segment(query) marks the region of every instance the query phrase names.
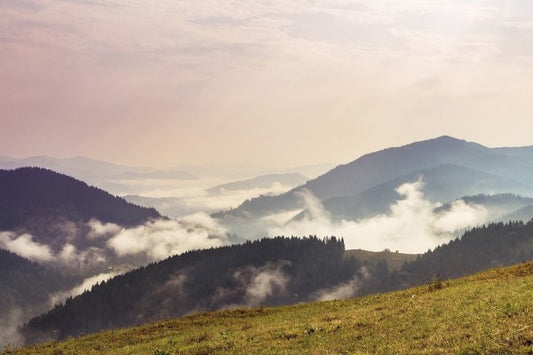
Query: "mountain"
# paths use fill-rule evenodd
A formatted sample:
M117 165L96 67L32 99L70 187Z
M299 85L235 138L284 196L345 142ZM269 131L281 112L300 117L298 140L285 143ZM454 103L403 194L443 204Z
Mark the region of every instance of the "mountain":
M250 309L238 309L198 314L179 319L166 320L124 329L69 339L63 342L38 345L15 350L13 354L83 354L87 353L118 354L122 353L163 354L273 353L294 354L348 353L381 354L530 354L533 350L533 330L531 326L531 290L533 286L533 262L503 268L497 268L464 278L442 282L433 282L427 285L396 292L353 299L310 303L284 307L261 307Z
M387 211L390 204L398 196L394 189L403 183L416 181L420 176L425 183L423 192L430 200L449 202L466 195L504 193L512 193L533 197L533 147L505 148L489 148L479 144L446 136L383 150L365 155L347 164L338 166L321 176L278 196L263 196L243 202L238 208L213 215L231 224L236 219L260 218L285 211L302 210L306 207L300 195L301 191L308 190L326 205L334 218L356 218L378 212Z
M82 272L85 276L89 272L100 270L107 263L114 261L126 262L120 255L109 248L108 239L121 230L136 227L162 218L155 209L137 206L97 188L65 175L41 168L20 168L13 170L0 170L0 247L9 250L32 260L64 268L71 272ZM135 261L129 257L128 262Z
M498 267L533 260L533 219L527 223L520 222L494 223L467 231L462 237L440 246L420 256L415 260L404 264L398 274L391 277L388 281L388 286L418 283L437 277L442 280L471 274L492 267Z
M403 184L412 182L422 178L424 185L423 193L425 198L433 202L452 201L465 196L480 195L487 196L502 193L507 193L507 195L517 194L527 190L526 185L477 170L461 166L449 164L444 164L433 168L422 170L397 178L364 191L354 196L345 196L333 198L323 201L324 207L337 219L353 220L371 217L377 214L387 213L391 205L401 197L396 191L397 187ZM501 211L498 216L512 211L523 206L527 199L523 198L520 204L517 200L515 205L505 205L505 200L488 197L484 199L467 198L466 202L490 206L492 212L496 214L496 203Z
M57 158L46 156L36 156L27 158L17 159L5 157L0 157L0 168L5 169L13 169L23 167L39 167L48 169L84 180L98 178L107 178L116 176L128 172L145 173L155 170L147 167L135 167L120 165L88 158L84 157L62 158Z
M470 162L490 153L490 149L476 143L472 143L446 136L435 139L419 142L396 148L389 148L378 152L367 154L352 162L335 168L314 180L308 182L304 187L308 189L321 200L327 199L339 196L354 195L375 186L416 171L432 168L445 164L450 164L470 166Z
M99 187L108 191L112 191L116 193L136 193L139 188L131 183L137 181L142 182L150 179L157 180L176 180L176 181L197 179L197 177L185 171L177 169L157 169L149 167L126 166L88 158L84 157L62 158L57 158L46 156L36 156L27 158L17 159L6 157L0 157L0 169L14 169L24 167L39 167L55 171L78 179Z
M32 317L49 309L53 295L59 292L68 292L77 284L81 284L93 277L113 276L109 269L118 265L139 265L147 261L140 257L125 257L114 251L108 244L109 239L114 233L148 223L161 217L156 210L133 205L120 198L68 176L42 168L18 168L13 170L0 170L0 295L0 333L7 333ZM0 345L4 338L0 335Z
M197 212L198 212L198 208L187 203L188 201L182 198L174 197L151 197L136 195L126 195L122 196L125 200L136 205L155 208L159 212L166 216L175 217L179 216L183 216Z
M228 183L216 186L208 189L208 193L221 193L230 190L247 190L254 189L269 188L276 184L283 186L294 187L302 184L308 181L306 177L297 173L288 173L286 174L272 174L259 176L254 178L245 180Z
M304 176L296 173L288 173L286 174L272 174L264 175L245 180L236 181L222 184L212 187L206 190L196 188L190 189L194 193L180 197L152 197L133 194L124 195L123 198L129 202L142 206L155 208L161 213L167 216L176 218L200 212L210 213L219 211L230 206L237 206L246 198L283 192L303 183L307 180Z
M26 227L31 230L35 229L40 230L38 223L48 220L53 220L59 217L72 221L88 221L94 217L102 222L109 222L127 226L140 224L151 218L161 217L155 209L140 207L129 203L122 199L97 188L89 186L85 183L65 175L41 168L20 168L13 170L0 170L0 230L9 230Z
M518 209L513 212L504 215L497 219L500 221L527 221L532 219L533 217L533 205L531 204L526 206L525 206Z
M187 172L178 170L162 170L164 171L140 172L126 172L115 175L112 177L119 179L146 179L169 180L194 180L198 179L198 177Z
M201 177L214 177L221 178L226 181L231 180L239 180L252 178L258 176L272 174L284 174L297 173L304 176L314 178L331 169L335 165L330 163L285 167L279 167L258 163L245 163L241 164L217 165L203 165L181 164L173 167L173 169L186 171Z
M464 236L413 259L402 254L406 261L400 268L396 265L390 270L386 259L364 263L345 254L343 242L335 238L320 240L315 237L305 238L284 238L264 239L243 244L185 253L125 274L94 287L91 291L66 301L49 312L31 320L23 331L29 341L50 340L109 328L129 326L143 322L188 314L192 312L215 310L228 307L287 304L317 300L349 297L404 288L427 283L437 274L442 280L484 270L490 267L512 264L533 259L533 221L526 224L521 222L493 224L467 232Z

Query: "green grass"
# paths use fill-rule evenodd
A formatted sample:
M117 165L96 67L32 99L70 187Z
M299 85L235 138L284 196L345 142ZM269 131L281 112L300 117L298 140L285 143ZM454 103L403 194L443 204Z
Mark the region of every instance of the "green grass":
M396 292L340 301L320 302L283 307L229 310L195 315L179 319L159 322L128 329L101 332L97 334L22 349L12 352L16 354L205 354L222 353L255 354L293 353L298 354L363 354L368 353L391 354L533 354L533 261L512 267L495 269L468 277L444 282L438 288L433 284Z
M371 264L375 264L382 259L387 261L390 270L399 270L406 261L414 261L420 254L408 254L390 251L384 251L376 252L360 249L351 249L345 251L345 256L353 256L357 259L361 261L365 261Z

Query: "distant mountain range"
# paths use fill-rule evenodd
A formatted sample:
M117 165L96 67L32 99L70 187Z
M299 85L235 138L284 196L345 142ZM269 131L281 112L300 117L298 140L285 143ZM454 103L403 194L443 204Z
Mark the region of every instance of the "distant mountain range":
M153 172L155 169L147 167L135 167L116 164L84 157L62 158L57 158L46 156L37 156L19 159L6 157L0 157L0 169L13 169L23 167L38 167L45 168L77 178L85 181L93 179L97 179L115 177L122 174L133 173L141 174Z
M117 193L136 191L126 182L150 179L159 180L192 180L197 179L197 177L185 171L174 169L158 169L147 167L127 166L83 157L63 158L57 158L46 156L36 156L27 158L18 159L6 157L0 157L0 169L12 169L24 167L40 167L55 171L84 181L92 185Z
M334 219L348 219L353 220L387 212L391 203L401 198L395 190L401 184L417 181L420 177L424 183L423 193L428 200L436 202L450 202L465 196L483 194L488 195L507 193L533 197L533 147L501 148L489 148L479 144L446 136L367 154L347 164L341 165L320 176L301 185L286 193L276 196L263 196L246 201L237 208L213 215L229 224L240 223L246 219L256 219L290 210L304 210L306 207L299 193L306 189L319 199ZM512 213L507 210L503 213Z
M285 174L272 174L264 175L253 178L240 181L237 181L220 185L207 189L207 192L212 193L220 193L225 191L238 190L245 190L266 188L270 188L272 185L277 184L284 186L290 186L292 187L300 185L304 183L308 180L305 176L297 173L289 173Z
M186 171L191 173L200 177L215 177L230 181L237 180L250 179L259 176L275 174L284 174L297 173L310 178L314 178L325 173L336 165L327 163L307 165L303 165L284 167L271 166L257 162L257 163L217 165L205 165L181 164L173 167L173 169Z
M199 191L196 196L170 197L158 197L144 196L136 194L129 194L123 196L125 200L138 205L155 208L165 216L174 217L179 217L198 212L204 212L211 213L230 206L237 206L243 201L252 197L263 195L274 195L291 189L306 182L307 178L301 174L295 173L287 173L283 174L271 174L258 176L250 179L235 181L219 185ZM223 207L217 206L216 200L227 204Z

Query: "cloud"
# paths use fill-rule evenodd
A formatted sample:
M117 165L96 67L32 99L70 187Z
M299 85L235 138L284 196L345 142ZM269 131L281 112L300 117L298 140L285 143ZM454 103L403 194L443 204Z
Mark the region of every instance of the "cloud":
M259 305L269 298L284 294L286 290L286 287L290 279L283 271L283 268L291 265L292 264L288 261L281 260L275 263L270 262L260 267L249 267L242 271L238 271L233 274L234 278L241 280L242 284L245 285L245 292L244 299L247 306L257 306Z
M362 282L369 277L368 272L364 266L351 280L345 283L340 284L330 288L317 290L310 295L311 300L323 301L332 300L342 299L346 299L354 297L357 293L361 286Z
M199 212L209 213L234 208L246 200L263 195L277 195L287 191L296 186L282 184L274 181L270 186L266 186L243 189L222 189L212 193L206 190L241 178L223 178L205 178L192 181L164 181L151 179L123 180L116 181L124 188L111 189L119 195L138 195L131 197L126 197L127 200L140 205L154 207L164 215L176 218Z
M86 291L89 291L92 287L98 283L102 282L117 276L120 272L110 272L108 273L102 273L85 279L79 284L74 287L70 290L58 292L51 295L49 302L50 307L53 307L58 304L64 302L68 298L77 296L81 294Z
M45 262L52 261L54 257L50 248L46 245L33 241L33 237L29 234L25 233L16 237L16 233L8 232L0 232L0 246L5 249L33 261Z
M197 213L177 219L155 219L134 227L128 228L111 223L103 223L96 219L92 219L88 222L77 225L68 221L66 223L54 226L54 230L62 231L61 238L54 238L55 249L45 243L36 242L31 234L27 233L19 234L8 231L0 232L0 247L33 261L51 265L64 266L86 270L114 261L123 257L134 256L135 263L160 260L172 255L195 249L201 249L219 246L227 244L227 230L208 215L204 213ZM40 238L41 242L47 238Z
M88 267L99 265L106 263L107 259L105 255L105 251L101 248L92 246L80 251L73 245L69 243L65 243L59 253L56 255L57 261L65 265L69 265L71 267L76 267L82 269Z
M121 227L113 223L103 223L96 219L92 217L87 224L90 228L90 232L86 235L90 239L95 239L115 234L120 231Z
M227 230L206 214L204 213L198 213L176 220L165 220L161 219L149 221L142 225L127 229L122 229L107 241L107 246L113 250L118 256L136 255L143 254L152 260L158 260L190 250L221 246L227 243Z
M0 232L0 247L32 261L48 264L61 264L79 268L101 264L106 261L105 252L101 248L95 247L89 247L84 250L80 251L69 240L73 239L78 232L72 229L72 226L69 222L66 226L70 232L65 236L66 241L58 252L54 253L48 245L35 242L33 236L27 232L17 236L15 232ZM58 225L58 229L63 228Z
M224 287L218 287L211 298L211 303L218 308L255 307L260 305L270 298L282 296L286 291L290 278L282 269L291 265L290 261L282 260L275 262L268 262L261 266L250 266L239 268L233 272L232 276L236 283L235 287L230 288ZM243 299L237 303L233 303L236 298Z
M300 209L294 209L296 210L285 211L268 215L261 218L267 225L272 224L279 226L279 225L283 225L287 223L296 216L304 210Z
M23 325L25 318L23 311L20 309L16 308L11 310L6 314L0 315L0 349L5 350L9 349L13 349L23 345L23 339L22 335L18 332L18 328Z
M470 2L372 1L257 1L237 4L232 1L179 2L164 0L154 4L126 1L4 1L0 3L0 14L5 20L0 26L0 44L5 48L1 70L0 106L5 108L4 129L0 134L0 148L8 154L22 155L45 151L51 154L89 154L115 159L160 164L189 160L271 160L295 161L309 156L309 149L314 149L313 159L328 160L334 152L345 155L338 160L353 158L353 139L360 139L362 153L385 142L396 144L416 136L427 135L427 125L416 125L443 106L448 107L432 131L461 126L461 132L472 132L480 125L471 122L474 115L493 123L501 119L501 104L512 109L508 136L526 143L531 80L531 6L525 3ZM406 90L413 82L437 75L442 77L441 85L429 91L418 88ZM490 90L496 92L496 100L477 99L458 106L457 98ZM119 131L121 137L133 137L148 144L116 144ZM280 142L291 142L292 149L288 151L285 144L266 144L275 135ZM384 121L396 128L385 134L379 129ZM324 140L324 136L337 136L335 147ZM112 122L105 131L99 129L103 122ZM368 126L362 116L378 123ZM87 133L82 137L71 133L80 131ZM391 120L392 114L402 120ZM494 124L495 131L503 126Z
M340 222L333 221L329 214L318 199L308 190L304 190L299 194L305 202L310 213L301 220L291 221L285 225L269 228L269 235L318 235L343 237L347 248L359 248L371 250L382 250L386 248L411 253L420 253L433 248L454 238L456 231L484 223L488 220L488 212L483 206L472 204L466 204L460 200L454 202L449 209L436 212L436 208L442 206L425 199L422 189L424 185L421 179L415 182L403 184L397 188L397 192L404 197L391 205L389 213L356 221L341 220Z

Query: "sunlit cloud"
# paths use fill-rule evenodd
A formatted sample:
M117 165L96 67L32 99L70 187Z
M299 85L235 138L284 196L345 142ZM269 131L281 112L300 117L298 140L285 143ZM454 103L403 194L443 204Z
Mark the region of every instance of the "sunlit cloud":
M449 209L437 211L441 204L431 202L424 197L422 179L412 183L405 183L397 188L397 192L404 197L391 205L389 213L354 221L342 220L338 222L333 220L320 201L309 190L304 190L300 193L309 213L301 219L291 221L285 224L269 228L269 235L301 235L335 236L344 238L347 249L358 248L377 251L388 249L411 253L422 253L439 245L447 242L456 237L457 232L470 227L474 227L484 223L488 220L488 210L481 205L467 204L460 200L453 202Z
M29 234L25 233L21 235L17 235L12 232L0 232L0 247L31 260L44 262L53 260L53 254L50 248L46 245L41 244L33 240L33 237Z
M86 291L90 291L93 286L102 282L110 279L118 275L118 272L108 272L89 277L85 279L79 284L72 288L72 289L55 293L50 296L49 304L51 308L52 307L63 302L68 298L77 296L81 294Z
M118 256L137 255L145 255L151 260L160 260L172 255L179 254L190 250L203 249L220 246L227 244L227 230L207 215L202 213L198 213L183 218L179 220L155 220L136 227L121 230L107 241L108 247L114 251Z

